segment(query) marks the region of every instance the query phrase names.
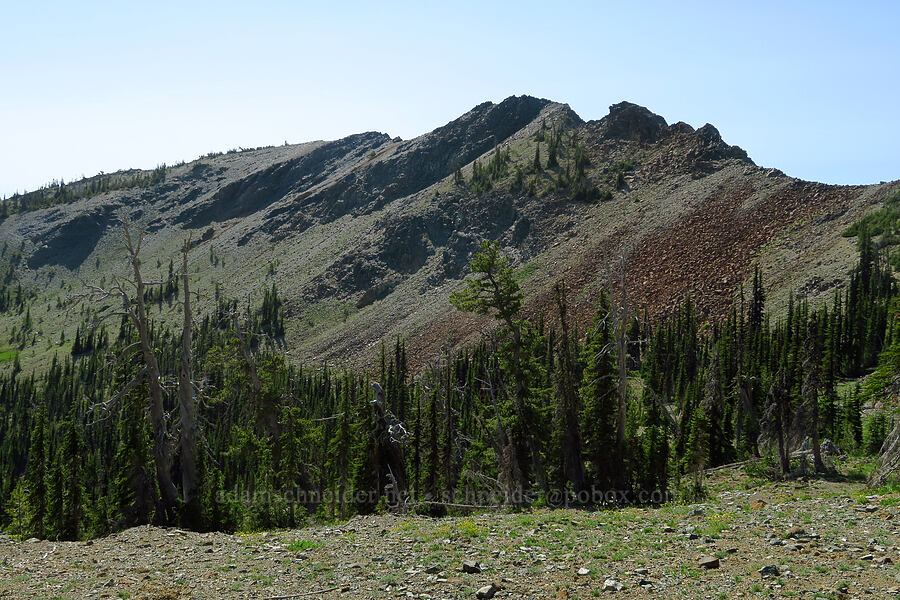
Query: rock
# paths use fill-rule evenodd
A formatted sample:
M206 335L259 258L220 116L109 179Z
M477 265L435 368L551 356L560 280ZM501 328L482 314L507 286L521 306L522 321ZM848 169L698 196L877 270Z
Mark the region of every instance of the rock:
M720 567L720 562L718 558L713 556L702 555L698 561L699 566L706 569L716 569Z
M586 576L590 574L590 570L584 567L578 568L577 575L582 576Z
M38 543L41 541L37 538L33 537L26 540L26 543Z
M483 587L476 591L476 597L481 600L493 598L496 593L502 588L494 583Z
M841 451L838 446L828 438L826 438L821 441L820 446L820 450L822 454L835 455L840 455Z
M762 500L757 500L750 505L750 509L753 510L758 510L766 506L766 502Z
M633 570L635 574L643 576L649 574L649 569L645 568L638 568Z
M463 562L462 567L462 572L472 574L477 574L482 572L482 567L480 563L476 561L468 560Z
M759 569L759 574L763 577L775 576L779 576L780 572L777 566L773 565L767 565Z
M621 591L625 586L620 582L611 578L607 578L604 582L603 587L603 591L610 592L614 592Z
M875 557L871 554L867 554L861 557L860 556L860 560L867 561L873 561Z
M427 574L436 574L440 572L441 571L440 567L435 566L431 566L426 568L424 572Z
M881 565L892 564L893 562L891 558L886 556L884 557L878 557L874 559L874 562Z
M786 537L790 538L794 538L806 535L805 529L799 526L794 526L787 532Z
M665 533L674 533L676 530L672 527L667 525L663 527L662 531Z

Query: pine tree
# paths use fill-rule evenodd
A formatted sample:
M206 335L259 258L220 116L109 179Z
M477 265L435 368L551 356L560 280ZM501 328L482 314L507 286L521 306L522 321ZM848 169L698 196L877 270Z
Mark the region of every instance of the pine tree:
M55 454L48 470L47 501L47 514L45 534L48 539L66 539L63 535L64 517L64 506L65 486L63 478L63 472L61 464L64 459L61 447Z
M578 385L579 378L575 344L569 333L568 310L564 283L558 283L555 288L557 306L561 330L561 338L559 344L559 364L557 370L557 383L558 409L562 439L561 449L564 460L564 471L568 482L572 485L574 492L578 493L585 489L585 477L583 460Z
M124 395L117 423L117 441L113 464L114 475L111 482L111 497L114 513L115 526L122 528L151 522L158 499L158 493L151 472L151 459L149 447L149 437L141 404L141 398L135 393Z
M508 340L500 349L514 386L513 398L517 423L517 434L524 440L540 489L548 492L548 483L543 461L535 435L538 425L529 406L530 386L533 375L533 366L530 359L535 338L528 323L519 319L523 295L513 275L513 269L509 265L509 258L502 256L498 243L482 242L480 251L475 253L470 262L472 276L465 278L465 289L453 292L450 296L450 302L459 310L493 315L504 325L501 334Z
M601 291L594 319L594 327L588 334L582 350L582 359L585 365L582 385L580 391L584 414L582 418L584 443L590 466L589 472L594 486L603 490L618 489L623 479L624 459L616 450L616 416L618 408L617 383L617 371L614 338L608 317L611 307L606 291Z
M752 335L758 332L763 322L765 298L765 293L761 273L757 264L754 269L751 296L748 315L748 325Z
M690 431L683 461L687 471L691 476L692 487L690 491L695 498L703 496L703 483L704 469L708 466L709 456L709 432L711 425L709 417L700 405L695 405L690 421Z
M47 488L49 453L48 426L46 408L42 405L38 410L32 427L28 459L27 488L28 505L30 510L28 522L28 530L31 536L42 538L46 536L48 525L48 492Z

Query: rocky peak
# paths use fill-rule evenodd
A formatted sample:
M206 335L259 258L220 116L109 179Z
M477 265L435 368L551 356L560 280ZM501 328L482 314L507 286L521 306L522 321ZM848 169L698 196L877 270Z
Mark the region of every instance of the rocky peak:
M719 132L713 125L707 123L695 132L694 136L695 142L695 146L693 150L697 158L701 160L716 160L732 158L751 162L746 152L741 148L737 146L731 146L723 141Z
M610 113L600 121L600 135L606 138L631 140L648 143L656 142L663 136L667 128L667 124L664 118L639 105L624 101L610 106Z

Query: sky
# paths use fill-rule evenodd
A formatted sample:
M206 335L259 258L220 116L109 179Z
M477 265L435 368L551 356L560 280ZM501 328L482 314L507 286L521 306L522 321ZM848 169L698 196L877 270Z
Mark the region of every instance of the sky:
M308 2L232 1L202 2L69 2L0 0L0 198L60 179L65 181L126 168L148 168L196 158L206 152L340 137L372 129L409 139L447 123L481 102L526 94L568 103L585 121L604 117L610 105L625 99L647 107L670 122L716 125L726 142L743 147L757 164L779 168L791 176L828 183L864 184L900 178L900 2L719 2L449 2Z

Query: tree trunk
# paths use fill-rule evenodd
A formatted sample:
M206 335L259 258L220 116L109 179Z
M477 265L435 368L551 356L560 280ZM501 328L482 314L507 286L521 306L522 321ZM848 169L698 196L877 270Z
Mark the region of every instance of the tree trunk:
M176 505L178 493L171 475L172 457L170 439L167 429L160 370L157 359L152 349L147 315L144 299L145 288L140 271L140 260L138 255L140 250L140 238L135 246L132 242L131 236L126 224L126 240L133 270L135 286L137 325L141 350L147 373L150 397L150 417L154 436L153 453L157 477L165 508L170 509Z
M190 241L185 241L183 252L182 278L184 315L182 337L182 349L179 374L179 399L181 424L180 449L181 453L180 462L182 477L182 493L184 504L190 503L197 485L197 469L196 465L197 449L197 442L199 435L192 369L191 344L192 320L190 301L188 267L187 260Z
M489 369L485 365L485 373L487 386L497 424L497 433L498 479L507 504L521 504L522 498L521 472L514 447L504 427L494 391Z

